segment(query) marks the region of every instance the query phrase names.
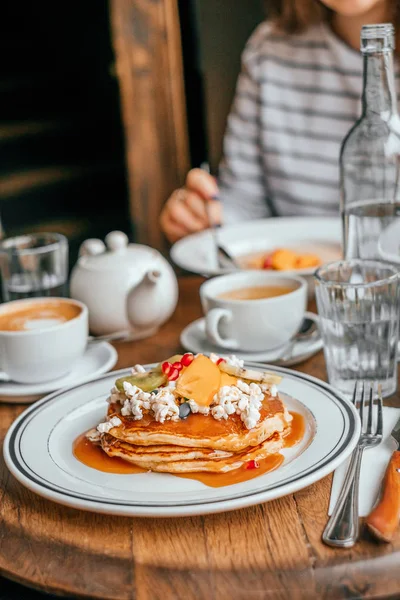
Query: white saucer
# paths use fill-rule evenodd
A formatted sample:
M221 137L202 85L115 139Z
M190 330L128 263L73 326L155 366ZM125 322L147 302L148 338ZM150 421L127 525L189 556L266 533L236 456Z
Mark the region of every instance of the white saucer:
M278 362L286 347L275 348L277 349L261 352L244 352L237 350L229 352L229 350L220 348L214 345L206 338L205 329L205 318L200 318L187 326L181 333L180 340L183 347L187 350L196 353L209 353L213 352L222 356L234 353L238 357L248 361L273 363ZM302 362L316 353L324 346L320 336L315 339L297 342L293 349L293 354L291 360L285 361L285 365L290 366ZM318 323L318 315L306 311L305 316Z
M0 403L29 403L33 402L44 395L57 390L73 386L82 383L105 373L111 369L116 364L118 357L117 352L113 346L106 342L101 342L88 346L83 356L76 364L74 368L70 373L63 377L55 380L32 385L13 382L8 382L0 383Z

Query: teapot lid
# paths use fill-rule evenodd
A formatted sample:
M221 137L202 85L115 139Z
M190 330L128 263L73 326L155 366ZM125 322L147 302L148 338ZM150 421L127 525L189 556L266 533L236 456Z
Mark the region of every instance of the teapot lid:
M92 270L123 270L134 267L144 267L150 263L159 255L158 251L147 246L138 244L130 244L127 235L120 231L113 231L108 234L105 239L105 244L99 239L92 238L84 241L80 249L80 254L79 265Z

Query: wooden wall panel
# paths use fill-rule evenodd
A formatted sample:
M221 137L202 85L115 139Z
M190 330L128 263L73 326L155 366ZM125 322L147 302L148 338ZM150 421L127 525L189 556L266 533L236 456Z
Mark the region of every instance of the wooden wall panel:
M131 214L136 230L137 241L163 249L164 240L158 225L158 217L164 202L173 189L183 184L189 165L189 156L179 18L177 0L111 0L111 22L113 42L116 56L116 67L119 80L126 145L126 161L128 174Z

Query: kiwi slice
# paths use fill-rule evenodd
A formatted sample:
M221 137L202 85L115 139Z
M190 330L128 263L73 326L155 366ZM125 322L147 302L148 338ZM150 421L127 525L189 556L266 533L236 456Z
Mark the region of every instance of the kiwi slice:
M168 379L164 373L155 370L144 373L141 373L133 375L120 378L116 380L115 385L118 390L122 392L124 391L123 385L125 381L139 388L145 392L150 392L167 383Z
M164 385L168 382L167 376L162 371L162 363L166 361L172 363L182 360L182 354L178 354L170 357L160 363L151 371L144 373L140 373L133 375L120 378L116 380L115 385L118 390L122 392L124 391L123 383L126 382L136 386L146 392L150 392Z

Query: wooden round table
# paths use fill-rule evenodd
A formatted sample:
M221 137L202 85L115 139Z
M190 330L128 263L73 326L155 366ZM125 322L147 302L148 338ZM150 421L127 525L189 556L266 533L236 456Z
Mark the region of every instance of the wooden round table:
M33 494L18 483L8 472L1 456L0 463L0 574L43 591L76 597L126 600L131 599L234 600L372 598L400 597L400 533L392 544L378 544L363 533L360 541L352 550L336 550L321 544L321 533L326 523L331 477L326 478L306 489L278 500L238 511L202 517L167 519L121 518L88 513L58 505ZM119 355L117 368L157 361L180 350L179 335L182 328L201 314L198 292L201 278L188 277L180 280L180 301L175 315L156 336L142 342L116 345ZM3 440L8 427L25 407L21 405L1 404L0 409L0 439ZM324 356L320 353L297 368L325 380ZM400 404L400 395L391 402Z

